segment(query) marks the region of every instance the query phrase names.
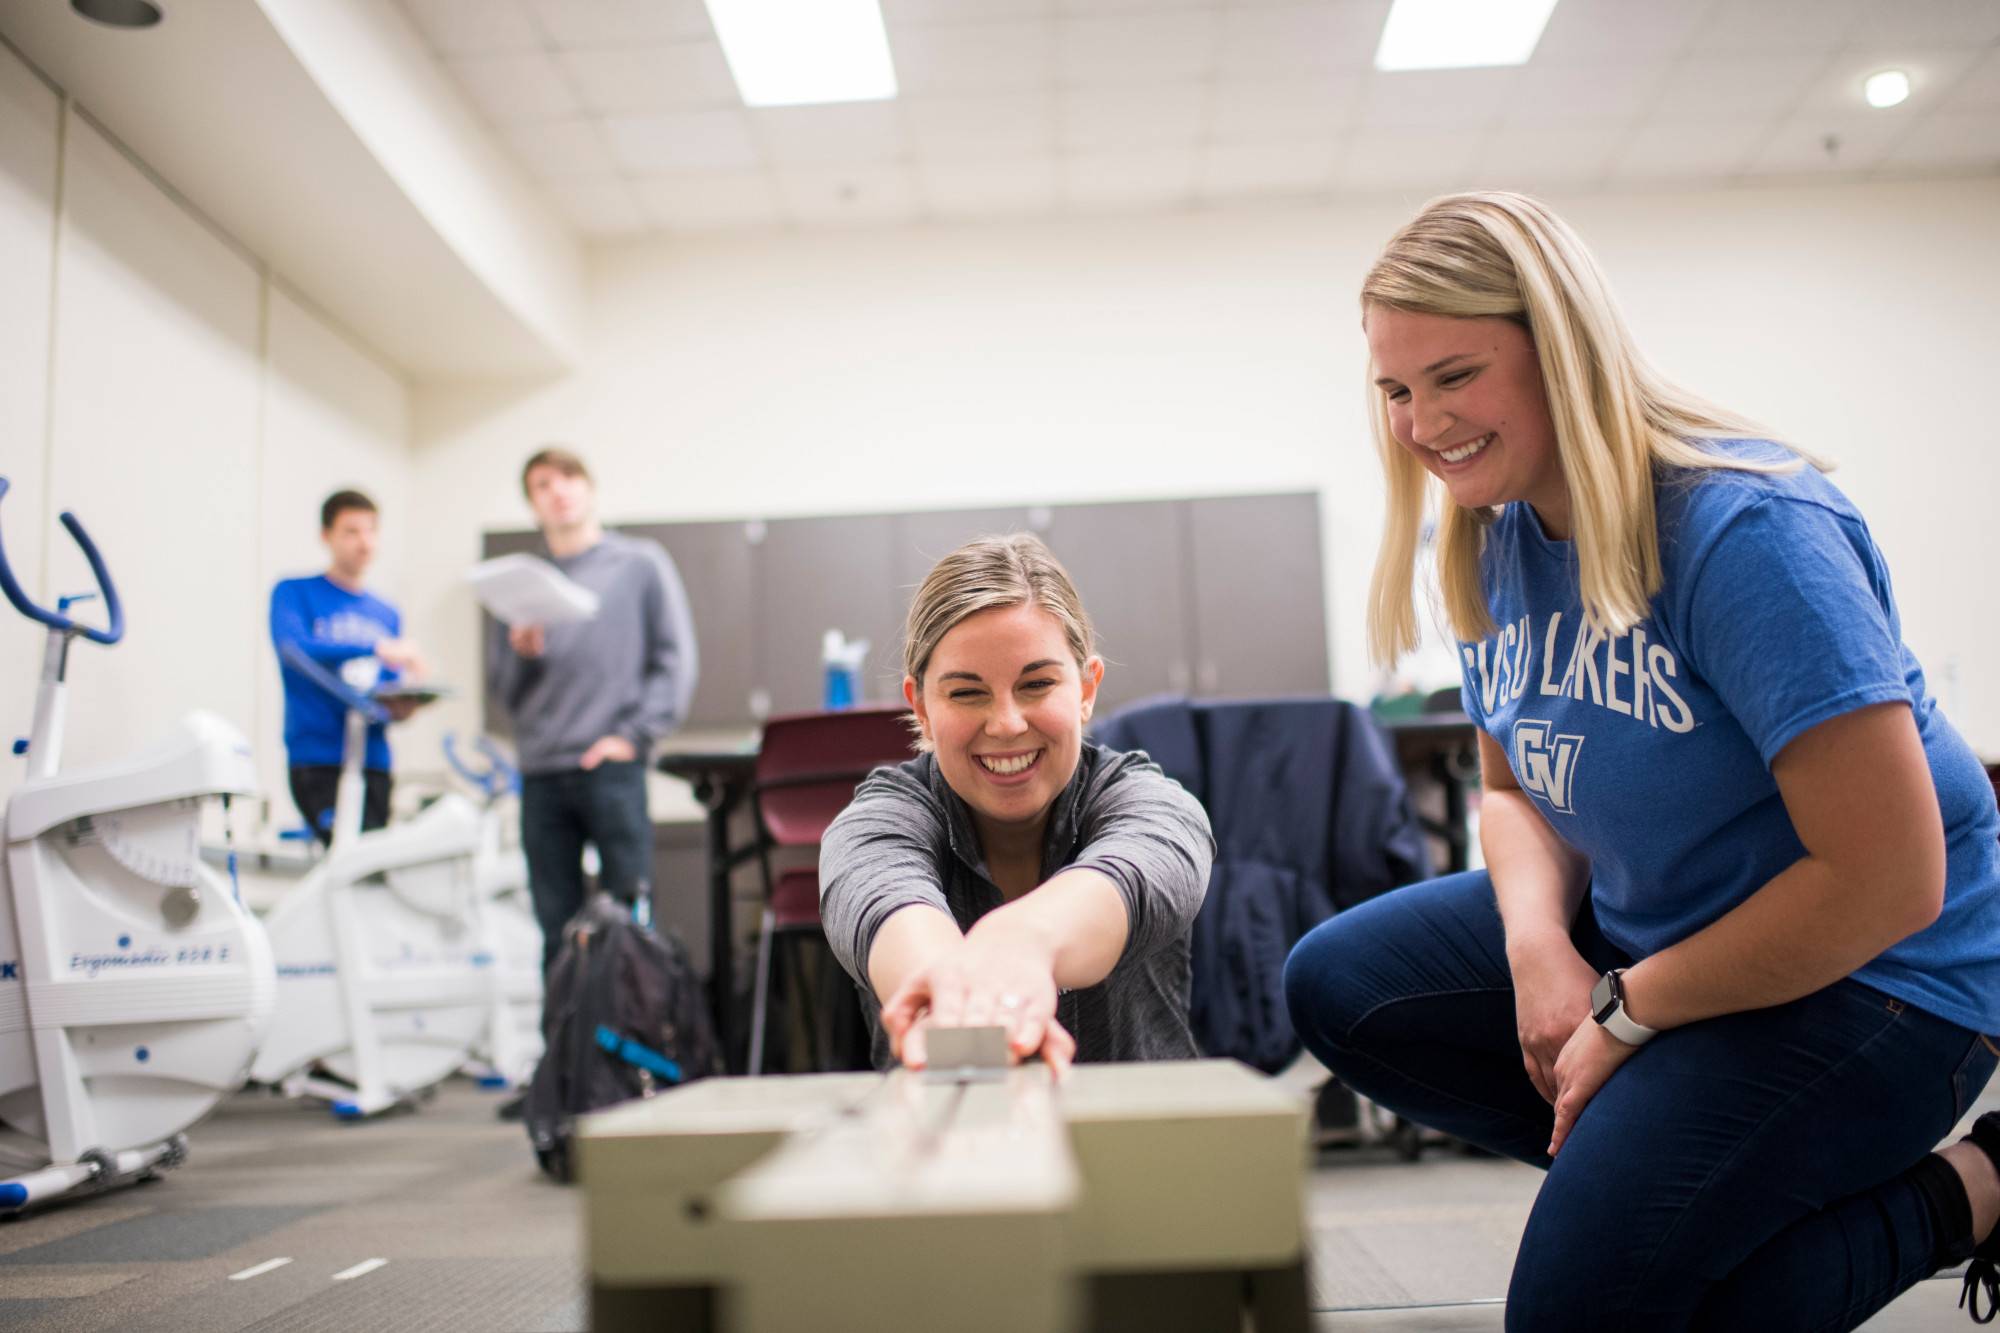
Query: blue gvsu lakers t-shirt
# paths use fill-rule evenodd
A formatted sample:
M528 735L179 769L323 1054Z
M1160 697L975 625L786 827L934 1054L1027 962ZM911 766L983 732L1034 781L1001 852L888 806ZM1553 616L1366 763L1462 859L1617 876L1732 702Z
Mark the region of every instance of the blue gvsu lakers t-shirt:
M1592 860L1592 903L1606 937L1636 958L1670 946L1722 916L1805 854L1769 769L1774 757L1801 732L1840 714L1887 701L1911 705L1938 792L1948 849L1947 898L1940 919L1860 969L1855 977L1920 1008L1981 1032L2000 1032L2000 819L1983 767L1926 693L1922 669L1903 642L1887 567L1858 511L1825 477L1806 467L1778 476L1723 470L1675 472L1657 488L1658 525L1664 580L1647 620L1609 638L1583 625L1573 545L1548 539L1529 504L1509 504L1487 532L1482 575L1497 634L1461 646L1466 711L1504 750L1515 778L1562 837ZM1769 442L1731 441L1713 447L1742 457L1790 458Z

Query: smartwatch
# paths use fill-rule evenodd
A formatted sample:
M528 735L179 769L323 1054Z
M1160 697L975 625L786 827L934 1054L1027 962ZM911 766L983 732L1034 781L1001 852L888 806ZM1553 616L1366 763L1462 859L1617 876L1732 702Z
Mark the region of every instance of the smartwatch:
M1592 989L1591 1006L1594 1020L1617 1040L1629 1046L1641 1046L1657 1035L1659 1030L1640 1024L1631 1018L1625 1009L1625 994L1622 979L1623 969L1614 969L1604 973Z

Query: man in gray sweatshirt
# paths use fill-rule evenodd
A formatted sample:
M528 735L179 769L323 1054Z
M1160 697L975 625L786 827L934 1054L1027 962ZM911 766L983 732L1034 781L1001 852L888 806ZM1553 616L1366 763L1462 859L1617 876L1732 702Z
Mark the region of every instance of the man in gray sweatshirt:
M697 678L696 640L683 585L669 554L655 542L605 532L597 520L594 485L581 459L566 449L546 448L527 460L522 486L541 530L547 556L566 576L599 595L601 607L592 619L555 626L492 626L485 652L488 684L512 718L522 783L521 833L535 911L544 936L544 969L553 961L565 923L581 907L584 891L582 852L586 841L599 849L601 887L627 901L644 891L651 879L652 831L647 809L645 772L652 744L676 728L685 717Z

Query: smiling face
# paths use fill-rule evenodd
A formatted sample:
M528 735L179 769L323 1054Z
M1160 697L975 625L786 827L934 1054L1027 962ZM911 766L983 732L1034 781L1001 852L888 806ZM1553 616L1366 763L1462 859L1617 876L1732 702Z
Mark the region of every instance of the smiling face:
M1447 487L1454 502L1468 510L1527 500L1535 509L1549 535L1560 539L1569 536L1568 495L1534 342L1528 331L1513 320L1496 317L1459 318L1371 306L1364 319L1377 390L1383 393L1391 435Z
M945 781L971 808L983 840L990 842L989 831L1035 832L1059 793L1067 786L1079 762L1083 734L1104 668L1099 657L1077 663L1059 620L1036 605L1026 604L980 611L963 619L942 636L929 659L921 685L912 677L905 678L905 693L932 744Z

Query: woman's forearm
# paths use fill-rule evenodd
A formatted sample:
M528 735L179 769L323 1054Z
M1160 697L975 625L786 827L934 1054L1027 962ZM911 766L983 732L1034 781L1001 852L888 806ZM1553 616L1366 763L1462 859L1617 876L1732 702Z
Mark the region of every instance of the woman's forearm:
M964 939L951 915L927 904L915 903L900 908L887 917L876 931L866 963L869 982L879 1000L885 1002L898 990L906 979L944 952Z
M1124 953L1129 931L1128 912L1116 884L1109 877L1090 869L1063 870L1028 893L981 918L973 927L973 934L1015 933L1026 948L1046 950L1057 986L1069 989L1096 985L1109 975Z
M1482 796L1480 811L1481 846L1494 887L1510 958L1519 950L1540 948L1557 939L1567 944L1576 913L1589 881L1589 862L1562 840L1535 809L1530 798L1515 788L1489 789Z
M1715 1016L1787 1003L1839 981L1929 921L1912 894L1900 894L1881 882L1862 882L1809 855L1793 863L1744 902L1698 933L1626 969L1627 1010L1635 1022L1666 1029Z

